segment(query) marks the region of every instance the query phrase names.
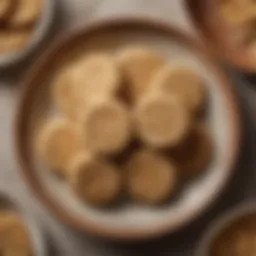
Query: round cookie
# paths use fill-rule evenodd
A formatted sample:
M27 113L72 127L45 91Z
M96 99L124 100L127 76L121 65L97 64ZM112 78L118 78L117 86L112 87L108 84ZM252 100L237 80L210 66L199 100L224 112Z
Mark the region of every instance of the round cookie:
M15 0L15 7L14 11L10 17L8 19L8 26L12 27L13 28L21 28L33 25L40 17L41 14L43 9L43 0L32 0L34 1L28 0Z
M185 66L180 65L173 67L165 66L164 68L160 69L152 80L152 85L151 85L153 92L158 92L163 94L177 97L187 106L190 111L196 111L200 109L204 106L205 102L205 87L203 79L200 75L190 68Z
M184 176L193 176L198 174L202 172L206 168L209 163L212 156L213 147L212 142L210 136L207 131L207 128L202 124L196 124L192 129L190 133L186 139L180 145L175 148L171 150L171 154L170 155L175 162L180 172L184 174Z
M176 169L174 165L163 156L159 154L149 150L142 150L132 155L126 164L125 168L126 178L127 191L130 196L136 201L143 203L152 204L156 204L161 203L165 201L170 198L173 192L176 185Z
M9 54L22 50L23 47L24 49L29 40L30 36L30 32L26 31L15 31L1 30L0 33L0 54Z
M85 135L86 142L91 150L94 152L103 153L112 153L117 152L123 149L127 144L131 136L131 124L130 115L125 105L117 101L112 99L107 101L99 101L92 103L85 115L83 122L83 131Z
M138 134L142 141L149 145L153 147L159 148L166 147L171 147L176 145L183 140L186 135L189 131L190 127L190 117L188 111L180 101L174 97L167 97L163 95L156 96L152 96L145 98L139 102L135 108L135 124Z
M120 193L122 185L121 177L116 167L105 159L96 158L91 155L85 154L78 154L73 160L69 168L69 181L72 188L79 198L80 198L86 202L96 206L104 206L113 203L118 197Z
M149 89L150 81L155 73L160 67L164 65L164 60L159 56L155 52L149 48L141 46L131 46L120 50L117 54L117 60L122 70L125 81L125 85L127 88L126 93L132 102L136 101L142 97Z
M6 212L2 212L4 213L0 213L0 228L1 250L4 256L28 256L32 255L32 251L31 244L30 242L28 233L25 226L23 224L19 217L12 213Z
M46 123L39 132L36 142L36 149L39 157L41 161L48 165L54 172L60 175L65 176L67 171L67 167L69 163L75 155L85 150L84 140L82 138L75 127L71 123L65 119L53 119Z
M87 104L86 98L81 92L81 83L75 83L72 72L72 68L67 69L61 70L54 80L52 86L52 97L53 101L59 110L65 115L69 118L73 120L79 120L82 114L86 109Z
M254 2L252 1L231 1L233 2L228 2L220 4L220 12L222 17L229 25L236 26L244 25L246 23L251 22L255 20L256 10L256 6Z
M112 56L108 54L102 53L93 53L87 55L83 58L74 66L72 76L73 83L81 85L79 93L85 96L86 101L102 100L110 97L114 95L119 89L121 82L121 78L119 69L117 64Z

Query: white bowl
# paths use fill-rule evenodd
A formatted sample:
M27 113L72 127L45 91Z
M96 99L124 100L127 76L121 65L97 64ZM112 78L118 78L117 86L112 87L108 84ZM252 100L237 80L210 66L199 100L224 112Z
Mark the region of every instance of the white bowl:
M36 256L44 256L48 255L47 252L47 248L46 241L44 235L40 226L37 222L33 217L29 215L29 216L19 207L19 203L13 198L12 197L1 192L0 197L0 211L3 210L9 210L17 213L19 217L23 220L24 225L27 227L29 234L28 233L32 247L33 252L32 254Z
M0 68L7 67L16 64L21 61L23 60L30 55L43 40L46 36L52 24L54 15L55 5L56 4L55 0L44 0L44 5L40 20L38 22L35 27L32 35L29 41L24 48L16 52L5 54L0 54Z
M17 150L21 166L34 192L42 201L48 207L64 222L76 228L104 237L118 239L142 239L155 237L182 227L200 214L219 194L225 186L231 175L238 153L240 137L240 122L236 99L225 75L202 47L197 45L193 40L166 24L146 19L127 18L122 20L103 21L66 38L61 38L59 43L49 50L33 68L27 78L18 114L16 135L17 141ZM33 137L44 118L55 111L50 97L51 85L50 79L56 68L66 64L67 58L81 55L81 49L86 52L103 50L110 53L128 44L144 44L151 47L167 60L170 64L174 62L185 62L190 64L204 76L209 94L209 100L208 121L215 149L214 158L204 174L188 184L178 197L162 207L151 207L139 206L132 203L128 203L112 210L100 210L83 203L75 197L66 184L55 177L42 164L37 158L33 149Z

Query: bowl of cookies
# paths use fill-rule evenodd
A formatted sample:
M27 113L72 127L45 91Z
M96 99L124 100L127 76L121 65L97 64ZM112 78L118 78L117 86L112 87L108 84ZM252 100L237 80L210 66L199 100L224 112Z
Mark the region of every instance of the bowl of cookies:
M240 133L240 123L236 99L226 76L211 59L207 52L192 40L174 28L153 20L128 19L109 20L89 27L63 40L46 53L27 78L18 111L16 127L16 143L19 162L29 185L44 204L63 221L73 227L102 237L127 240L151 238L176 230L193 219L206 208L224 187L232 173L232 168L238 153Z
M46 247L43 234L42 233L39 226L37 224L30 216L29 219L25 213L21 210L17 206L14 200L4 194L1 194L0 199L0 245L1 245L0 249L1 255L22 255L26 256L33 255L43 256L47 255L46 251Z
M53 19L55 0L36 0L32 3L28 0L1 0L0 7L0 67L5 67L16 63L26 58L42 41L48 32Z
M203 241L201 241L196 255L203 256L216 256L233 255L240 256L249 255L247 256L255 255L256 251L255 245L256 233L256 207L255 203L251 202L238 207L227 213L222 217L218 220L214 222L204 236Z
M247 1L231 0L224 1L220 0L216 1L206 0L208 1L200 0L187 0L187 6L192 19L196 27L212 50L218 57L241 69L246 72L253 73L256 71L256 44L255 35L256 5L255 1L249 0Z

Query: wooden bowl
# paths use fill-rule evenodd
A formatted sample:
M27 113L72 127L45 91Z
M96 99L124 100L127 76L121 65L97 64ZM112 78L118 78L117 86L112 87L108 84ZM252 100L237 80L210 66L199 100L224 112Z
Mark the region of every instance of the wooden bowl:
M220 16L216 6L216 1L210 0L186 0L186 5L189 12L194 25L199 32L208 48L218 57L216 58L222 59L238 68L247 73L256 73L256 58L250 54L246 47L241 47L235 43L236 38L234 30L228 27Z
M209 205L219 194L225 186L231 175L233 166L237 158L240 139L240 123L238 106L232 88L225 74L211 58L207 51L178 30L164 23L146 19L124 18L116 20L107 20L90 26L78 32L61 39L46 53L40 58L29 73L24 83L21 101L19 105L16 126L16 146L18 158L22 171L26 178L29 186L45 206L63 222L77 229L102 237L123 240L137 240L156 237L178 229L191 221L206 209ZM126 204L111 210L95 209L79 201L71 192L64 183L57 179L47 170L42 165L35 155L32 145L34 134L42 120L51 113L53 109L49 94L50 84L49 80L56 70L76 56L81 53L81 47L84 53L93 50L104 50L112 53L115 49L128 44L145 44L154 49L169 61L187 61L204 76L209 93L209 107L207 119L213 139L215 151L213 160L205 174L187 185L185 189L180 193L177 199L161 207L148 207L131 204Z
M245 218L249 216L254 216L252 217L256 218L256 206L255 202L249 202L251 203L246 202L248 203L243 204L228 212L223 216L217 220L212 223L209 228L203 236L203 238L198 247L196 255L201 256L210 256L210 250L212 245L215 240L225 229L229 227L234 223L239 220Z

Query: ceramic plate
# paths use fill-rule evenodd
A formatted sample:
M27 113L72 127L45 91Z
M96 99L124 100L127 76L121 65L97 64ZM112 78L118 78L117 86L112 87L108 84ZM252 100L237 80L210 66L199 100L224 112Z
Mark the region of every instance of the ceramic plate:
M178 229L192 220L208 207L225 186L232 173L232 169L238 154L240 134L239 112L232 88L223 72L210 57L206 50L199 46L192 40L174 28L156 21L130 18L119 20L110 20L90 26L56 43L33 67L24 84L23 95L19 106L16 127L16 145L21 168L27 179L29 185L42 202L60 219L66 223L78 229L100 236L118 239L143 239L158 236ZM86 52L101 50L113 53L117 48L130 44L144 44L151 47L170 63L181 62L187 62L204 77L209 95L209 106L207 117L214 146L214 157L205 173L187 185L176 198L163 207L152 208L133 204L125 204L118 208L110 210L98 210L80 202L63 182L54 177L38 160L33 152L32 139L43 119L55 114L50 97L51 79L58 68L62 67L80 55L81 51Z

